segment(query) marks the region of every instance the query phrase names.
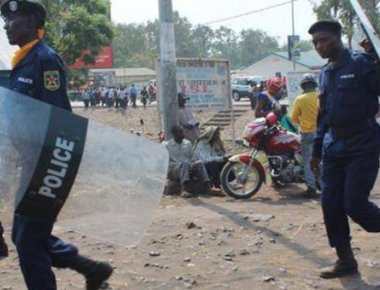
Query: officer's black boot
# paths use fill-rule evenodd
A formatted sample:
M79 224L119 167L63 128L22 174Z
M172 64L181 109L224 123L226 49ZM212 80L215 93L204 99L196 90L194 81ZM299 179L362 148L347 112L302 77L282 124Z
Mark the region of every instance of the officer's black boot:
M4 240L1 234L0 237L0 259L4 258L8 256L8 249L7 245Z
M358 265L351 248L350 242L336 247L336 251L339 258L333 266L327 267L322 269L320 273L320 277L326 279L336 278L354 274L358 273Z
M1 222L0 223L0 259L3 258L7 257L8 255L8 248L3 237L3 232L4 232Z
M70 263L69 268L74 270L84 275L86 279L86 290L96 290L100 289L103 283L112 275L113 269L110 264L103 262L94 261L81 255L77 255L70 259Z

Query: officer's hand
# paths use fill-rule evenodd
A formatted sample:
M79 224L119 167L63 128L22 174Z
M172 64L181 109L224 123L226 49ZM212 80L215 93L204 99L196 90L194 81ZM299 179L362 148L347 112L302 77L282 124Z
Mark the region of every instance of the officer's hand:
M319 158L313 157L312 157L310 161L310 165L311 169L316 176L319 176L320 174L320 166L321 160Z

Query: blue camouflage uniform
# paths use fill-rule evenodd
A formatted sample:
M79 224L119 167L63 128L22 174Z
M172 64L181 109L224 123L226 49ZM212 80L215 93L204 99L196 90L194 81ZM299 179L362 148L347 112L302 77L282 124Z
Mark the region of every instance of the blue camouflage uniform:
M373 203L368 200L370 192L374 185L377 176L379 165L380 137L380 129L375 119L379 106L378 98L379 92L379 79L374 67L367 54L345 50L342 59L335 65L327 64L322 68L320 76L320 110L318 118L318 127L316 137L314 141L313 156L322 159L321 177L322 181L322 206L325 224L330 244L334 248L350 241L350 233L348 216L368 232L380 232L380 209Z
M51 266L64 268L68 266L66 258L75 256L79 253L75 246L66 243L52 235L53 224L37 221L25 216L15 214L13 226L12 239L16 246L19 257L20 265L28 289L35 290L56 290L56 284L55 277ZM66 90L66 77L63 64L61 60L54 50L41 40L30 51L12 70L10 79L11 89L20 93L49 104L71 111L71 107Z

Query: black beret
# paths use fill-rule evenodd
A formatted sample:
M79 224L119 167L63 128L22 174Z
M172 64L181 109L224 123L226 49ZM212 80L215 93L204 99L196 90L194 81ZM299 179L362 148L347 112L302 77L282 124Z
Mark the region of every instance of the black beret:
M311 26L308 31L309 34L312 34L316 32L324 31L329 32L333 32L340 33L342 29L342 27L340 23L336 21L332 20L320 20L311 25Z
M6 0L1 4L0 9L2 16L6 16L13 13L13 14L32 15L36 15L38 19L41 23L43 26L46 19L46 10L42 3L38 0Z

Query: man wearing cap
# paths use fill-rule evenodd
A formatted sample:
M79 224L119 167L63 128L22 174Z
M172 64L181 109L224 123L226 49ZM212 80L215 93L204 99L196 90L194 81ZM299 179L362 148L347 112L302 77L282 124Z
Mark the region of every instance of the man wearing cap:
M380 208L368 200L369 194L374 185L377 176L379 165L380 133L375 117L379 107L378 101L379 87L378 77L369 56L365 53L351 52L343 46L341 39L341 26L337 21L323 20L315 23L309 29L315 49L322 58L328 59L328 63L322 68L320 76L320 107L318 117L318 126L313 148L311 167L318 174L321 159L322 163L321 177L322 181L322 206L325 224L330 245L335 248L338 258L335 264L322 270L320 274L322 278L334 278L357 273L358 265L350 245L350 233L348 216L365 230L369 232L380 232Z
M27 96L70 111L71 107L66 93L66 77L63 63L55 51L43 41L43 29L46 17L46 10L39 0L6 0L1 4L0 9L5 22L4 27L10 44L19 46L12 60L13 67L10 78L11 89ZM78 249L73 245L67 243L52 235L53 224L35 220L15 213L13 225L12 239L18 252L20 265L28 290L53 290L57 289L55 277L51 266L59 268L70 268L84 275L86 279L86 290L100 289L101 285L109 278L112 272L112 267L107 263L93 261L78 254Z
M178 99L179 111L179 123L180 125L183 129L185 139L189 140L193 145L198 138L200 133L199 128L199 122L193 115L192 111L185 106L186 102L186 101L190 99L183 94L181 92L177 94Z
M316 197L316 180L312 171L311 172L310 163L311 155L313 147L313 141L315 134L318 109L318 95L316 91L317 83L313 75L309 73L303 75L300 84L303 91L301 95L297 96L292 107L291 117L292 121L300 126L301 138L302 159L304 166L304 173L307 186L307 191L301 195L307 198L311 198Z

